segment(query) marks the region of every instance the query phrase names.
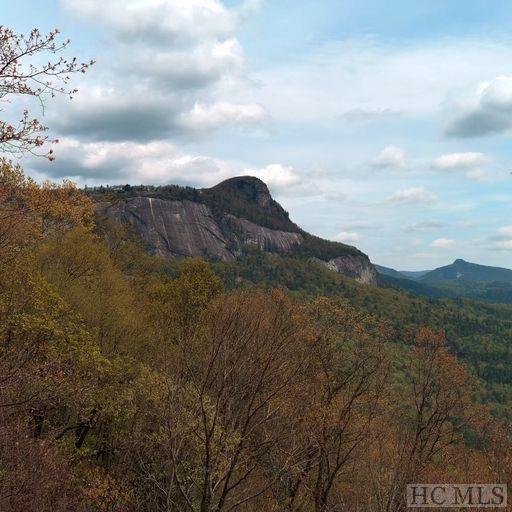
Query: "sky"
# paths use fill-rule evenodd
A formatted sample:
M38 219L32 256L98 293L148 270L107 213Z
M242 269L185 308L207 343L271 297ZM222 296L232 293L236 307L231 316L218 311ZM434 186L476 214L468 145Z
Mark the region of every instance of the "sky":
M253 175L263 179L297 224L316 235L357 246L376 263L403 270L423 270L448 264L458 257L478 263L512 268L512 2L499 0L417 0L143 0L0 0L2 23L22 33L35 26L46 32L57 26L71 43L67 54L97 61L88 73L72 81L79 91L73 99L59 98L46 102L43 120L60 141L55 149L56 162L25 158L22 164L35 179L72 179L80 185L109 184L182 184L206 188L234 175ZM3 109L8 116L27 106L15 101Z

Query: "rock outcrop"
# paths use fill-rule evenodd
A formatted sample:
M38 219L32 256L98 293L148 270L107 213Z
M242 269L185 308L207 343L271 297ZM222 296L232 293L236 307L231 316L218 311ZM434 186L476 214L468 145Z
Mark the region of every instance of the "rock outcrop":
M171 257L201 257L217 261L232 261L242 254L250 246L266 252L307 257L320 263L333 271L341 273L368 285L377 285L377 273L367 256L355 248L315 237L303 231L289 219L287 212L272 198L266 185L261 180L251 177L239 177L228 180L210 189L195 189L172 186L166 187L120 187L108 190L118 195L114 201L98 201L97 208L99 212L114 221L130 225L154 253Z
M256 224L245 219L241 219L228 214L225 220L225 225L230 233L237 246L238 251L243 251L243 245L252 245L263 251L281 253L288 253L296 246L303 244L303 236L299 233L270 229Z
M228 250L229 242L207 206L189 201L170 201L149 197L135 197L112 204L106 203L101 204L100 211L107 216L117 221L130 224L141 237L156 254L174 257L190 257L197 256L226 261L233 259L234 255Z
M328 261L323 261L315 257L315 261L324 265L331 270L338 272L353 278L358 282L370 285L377 286L378 282L378 273L373 265L367 257L348 255L339 256Z
M113 203L101 202L98 209L101 213L118 222L130 224L155 254L177 257L188 257L199 256L214 260L229 261L241 254L245 245L255 246L262 251L280 253L287 253L304 241L300 233L275 230L258 225L245 219L240 219L228 214L219 222L206 205L189 201L170 201L149 197L135 197Z

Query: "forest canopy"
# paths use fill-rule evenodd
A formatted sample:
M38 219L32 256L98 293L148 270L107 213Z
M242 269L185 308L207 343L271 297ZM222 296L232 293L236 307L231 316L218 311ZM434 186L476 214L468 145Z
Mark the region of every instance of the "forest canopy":
M420 315L401 333L390 319L395 296L409 301L403 293L375 290L389 299L389 310L381 298L372 300L347 280L324 295L312 287L297 294L276 282L257 286L245 278L240 288L225 278L226 269L195 258L174 262L147 253L142 245L121 227L95 220L92 200L70 183L40 185L25 176L20 167L3 160L0 169L0 376L0 509L11 511L180 511L279 510L324 512L329 510L402 511L405 485L412 481L507 481L510 461L506 429L483 400L484 389L473 368L460 359L442 327L426 325Z

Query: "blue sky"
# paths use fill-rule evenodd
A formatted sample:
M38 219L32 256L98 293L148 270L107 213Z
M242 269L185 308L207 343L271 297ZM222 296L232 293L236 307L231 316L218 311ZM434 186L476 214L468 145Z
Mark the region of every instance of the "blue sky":
M459 257L479 263L512 267L512 148L512 3L503 1L489 1L309 0L39 0L14 2L2 1L2 23L19 30L58 28L72 40L71 53L98 61L90 72L76 81L80 93L70 102L62 98L47 103L45 119L59 139L56 163L28 159L24 165L35 178L72 179L81 184L112 183L176 183L207 187L233 175L250 174L264 179L295 222L317 235L355 245L367 253L374 262L402 269L424 269L446 264Z

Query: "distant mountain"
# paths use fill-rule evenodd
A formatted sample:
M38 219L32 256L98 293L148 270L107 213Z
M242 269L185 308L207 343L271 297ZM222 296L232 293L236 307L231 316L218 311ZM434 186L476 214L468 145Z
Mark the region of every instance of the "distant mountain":
M379 274L394 277L400 279L417 279L432 271L429 270L419 271L398 271L394 269L380 265L374 264L374 265L377 270Z
M399 273L408 278L413 279L418 279L432 271L431 270L413 271L403 271L399 271Z
M242 176L229 179L211 188L198 189L174 185L158 186L137 186L95 187L84 191L96 201L97 212L112 221L127 225L142 239L153 253L169 257L202 257L211 261L232 262L255 250L292 257L321 264L333 271L346 275L366 284L377 285L377 272L367 256L355 247L323 239L308 233L291 221L288 214L272 197L266 184L256 177Z
M380 275L392 277L399 279L404 279L406 276L399 271L395 270L391 268L375 264L374 265L377 271Z
M415 294L430 297L462 297L500 303L512 303L512 270L504 268L488 266L471 263L461 259L457 259L451 264L431 271L417 272L397 271L393 269L376 265L377 270L381 276L381 280L386 284Z
M450 265L438 268L424 275L419 279L423 282L433 284L444 284L454 282L461 282L485 284L496 283L496 282L512 284L512 270L504 268L481 265L468 262L462 259L457 259Z
M419 282L419 281L404 277L402 274L396 271L399 276L390 274L380 274L379 277L381 286L395 288L402 290L415 295L432 298L440 298L445 297L454 298L458 296L456 293L453 293L448 290L445 290Z

